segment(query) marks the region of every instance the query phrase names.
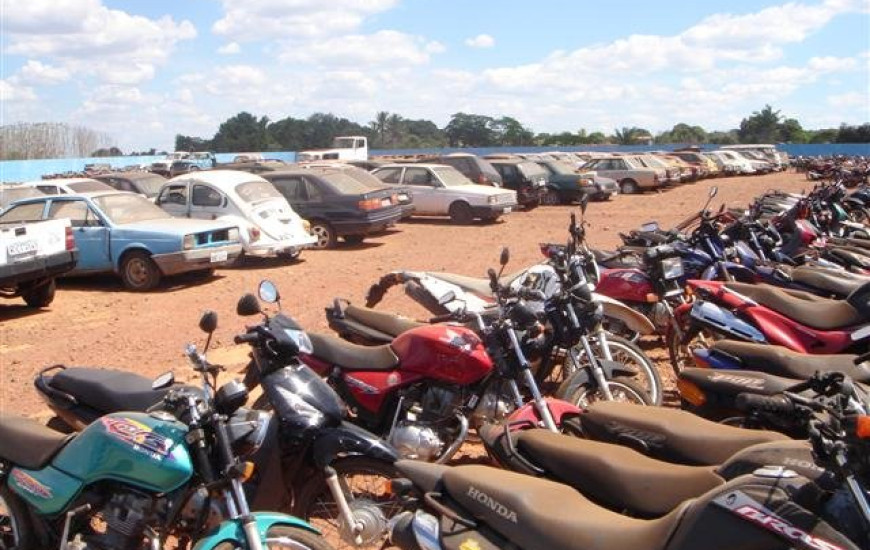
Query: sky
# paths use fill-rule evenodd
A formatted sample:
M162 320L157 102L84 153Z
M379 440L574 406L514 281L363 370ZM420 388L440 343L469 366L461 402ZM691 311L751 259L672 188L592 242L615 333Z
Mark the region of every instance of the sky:
M739 126L740 120L768 104L812 129L870 122L870 0L767 1L763 0L650 1L458 0L0 0L0 125L21 122L65 122L107 133L122 150L172 149L176 133L211 138L221 122L243 110L275 120L326 111L365 125L381 110L412 119L428 119L443 127L455 112L514 117L535 133L579 130L611 132L616 128L638 126L657 133L682 122L716 131Z

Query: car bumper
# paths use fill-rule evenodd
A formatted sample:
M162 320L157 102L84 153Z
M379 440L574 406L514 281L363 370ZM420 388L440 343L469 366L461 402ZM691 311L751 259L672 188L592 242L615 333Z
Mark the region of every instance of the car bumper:
M474 206L472 209L476 218L491 219L499 217L500 215L508 213L516 209L520 205L516 202L504 203L482 206Z
M387 228L396 224L402 218L402 213L400 212L385 216L371 217L367 219L335 221L331 223L335 231L337 236L352 235L367 235L384 231Z
M268 240L249 243L244 246L244 253L249 256L262 257L274 257L283 254L294 254L315 244L317 240L315 236L307 235L309 236L280 241Z
M517 191L517 202L521 205L534 204L536 205L540 203L540 200L543 194L546 190L546 187L536 187L532 188L524 188Z
M71 270L75 267L78 257L78 251L65 251L16 263L10 263L0 267L0 287L11 286L20 283L60 275Z
M173 253L153 255L152 259L164 275L173 275L188 272L219 267L229 264L239 257L242 251L241 244L200 248Z

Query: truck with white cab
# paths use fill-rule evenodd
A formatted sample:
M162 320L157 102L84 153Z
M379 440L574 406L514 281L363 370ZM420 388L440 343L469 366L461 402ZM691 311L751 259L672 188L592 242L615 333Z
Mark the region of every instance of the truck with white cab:
M364 136L338 136L333 139L333 146L328 149L307 150L298 152L296 158L297 162L306 162L328 160L368 160L368 151L367 138Z

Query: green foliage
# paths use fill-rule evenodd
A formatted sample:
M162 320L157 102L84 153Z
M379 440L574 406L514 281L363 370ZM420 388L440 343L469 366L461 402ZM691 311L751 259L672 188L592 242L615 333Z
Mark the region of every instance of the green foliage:
M483 147L493 145L495 140L495 135L491 126L493 119L487 116L466 114L461 112L454 114L445 129L446 136L451 147Z
M737 130L730 130L728 131L715 131L707 134L707 142L715 144L728 145L739 144L739 136Z
M836 140L839 143L870 143L870 123L865 123L859 126L851 126L844 124L840 126Z
M621 129L616 129L610 140L614 143L622 145L635 145L644 143L650 138L650 134L648 130L636 127L624 127Z
M190 136L176 135L175 144L175 151L186 151L190 152L197 151L208 151L212 150L212 145L211 140Z
M677 123L670 131L666 131L656 136L655 143L661 143L698 144L707 143L709 138L707 133L701 126L691 126L685 123Z
M770 105L767 105L760 111L753 112L752 116L742 119L738 132L741 143L774 143L779 141L780 131L780 111L774 111Z
M115 157L124 155L122 151L116 146L111 147L98 149L92 152L90 156L93 157Z

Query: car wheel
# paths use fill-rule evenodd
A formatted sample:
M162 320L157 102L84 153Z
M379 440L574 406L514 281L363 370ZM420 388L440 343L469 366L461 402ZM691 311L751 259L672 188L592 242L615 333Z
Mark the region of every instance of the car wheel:
M159 269L147 253L143 251L134 251L126 254L123 258L121 264L121 277L124 284L127 288L136 291L145 291L153 289L159 283L161 276Z
M552 206L561 204L561 201L559 195L555 190L551 189L547 189L541 197L540 201L542 205Z
M365 235L347 235L342 238L345 242L351 245L358 245L364 243Z
M473 222L474 216L472 209L467 203L461 202L454 202L449 209L449 215L452 222L458 224L469 224Z
M314 248L323 249L335 247L337 241L337 237L332 227L325 221L318 220L311 223L310 233L318 239L314 244Z
M303 250L300 248L290 252L282 252L278 254L278 258L294 261L299 259Z
M626 179L621 182L620 186L622 194L636 194L639 190L638 184L632 179Z
M34 308L41 308L46 307L53 301L56 290L56 284L54 278L45 283L34 287L23 292L22 297L27 305Z

